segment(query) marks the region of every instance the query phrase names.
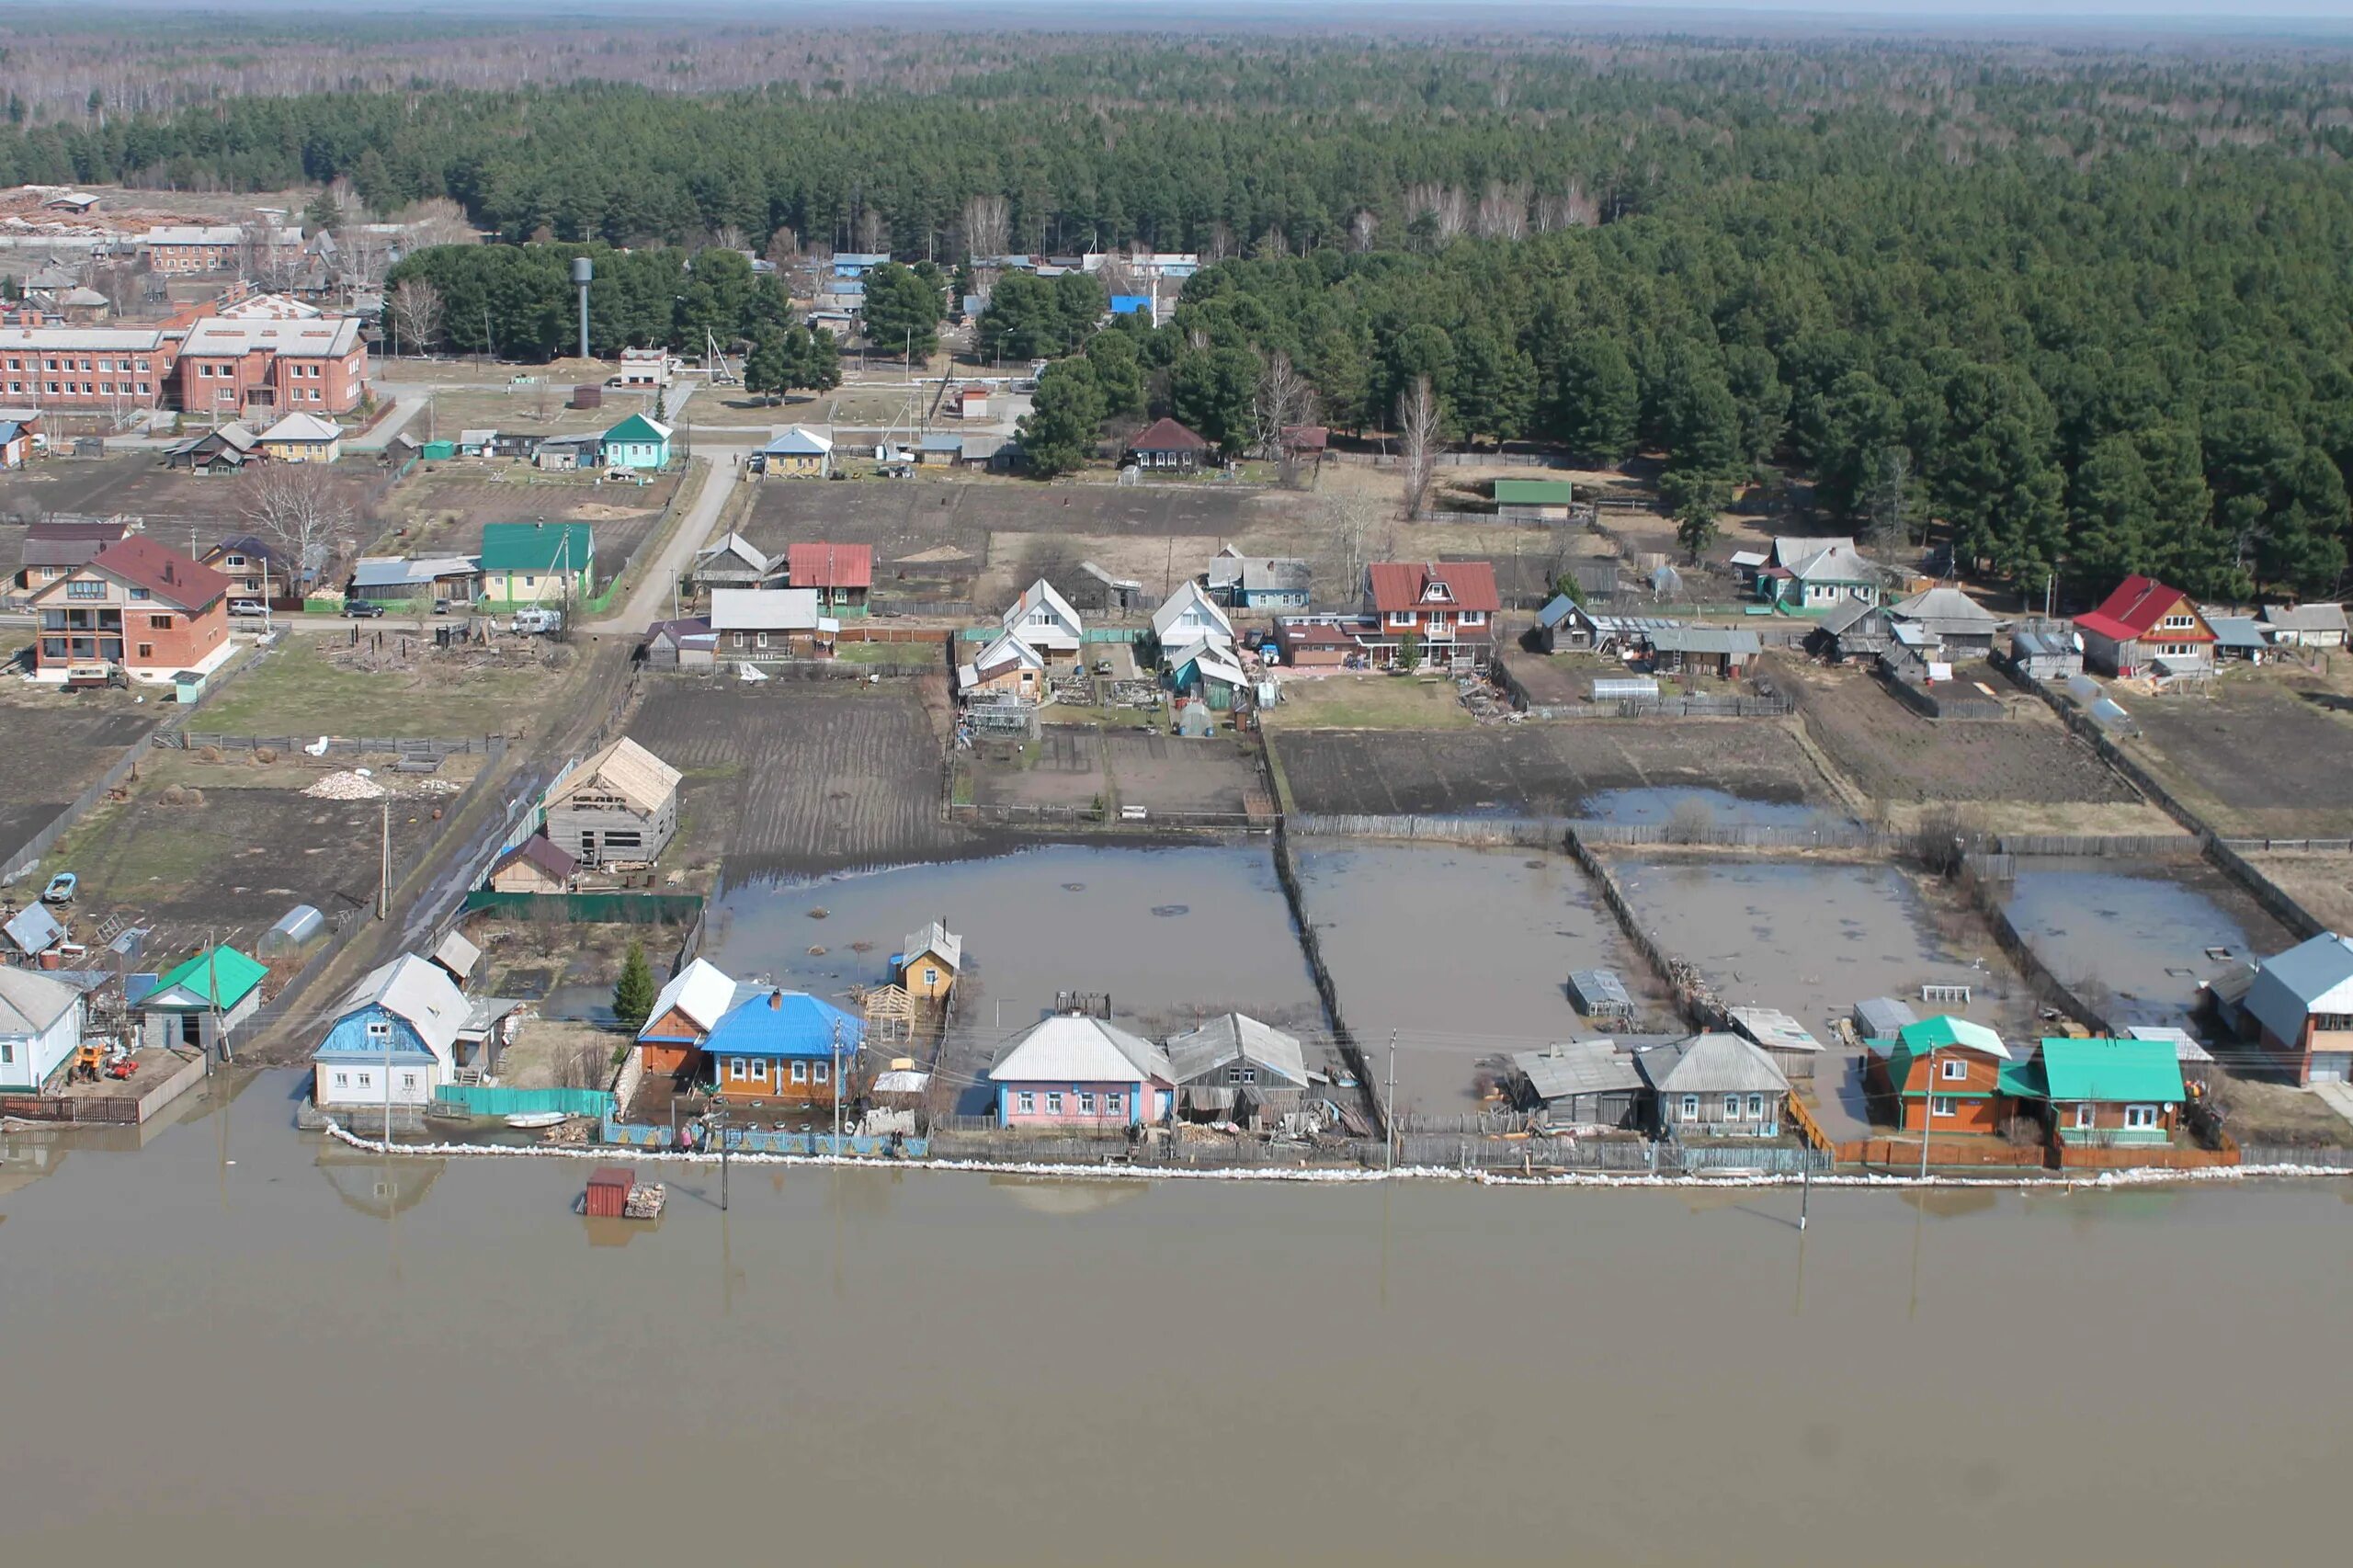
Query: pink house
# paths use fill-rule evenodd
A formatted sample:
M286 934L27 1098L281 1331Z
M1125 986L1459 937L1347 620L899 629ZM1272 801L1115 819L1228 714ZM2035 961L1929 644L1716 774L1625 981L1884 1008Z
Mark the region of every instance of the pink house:
M990 1072L1000 1126L1100 1127L1158 1122L1170 1115L1175 1082L1167 1057L1157 1045L1106 1022L1082 1014L1063 1014L1043 1020L1003 1048Z

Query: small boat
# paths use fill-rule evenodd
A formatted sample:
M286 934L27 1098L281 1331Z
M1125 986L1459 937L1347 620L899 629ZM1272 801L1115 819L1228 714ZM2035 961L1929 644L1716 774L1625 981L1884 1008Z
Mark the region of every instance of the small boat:
M506 1125L511 1129L525 1131L544 1130L561 1125L568 1119L567 1113L549 1111L545 1112L511 1114L504 1118Z

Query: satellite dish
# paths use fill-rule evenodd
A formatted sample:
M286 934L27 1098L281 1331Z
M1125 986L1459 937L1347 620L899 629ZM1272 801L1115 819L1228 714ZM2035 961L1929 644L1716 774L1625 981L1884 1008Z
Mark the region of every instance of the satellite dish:
M2085 643L2082 634L2077 631L2071 633L2071 643L2074 650L2079 653L2085 651Z

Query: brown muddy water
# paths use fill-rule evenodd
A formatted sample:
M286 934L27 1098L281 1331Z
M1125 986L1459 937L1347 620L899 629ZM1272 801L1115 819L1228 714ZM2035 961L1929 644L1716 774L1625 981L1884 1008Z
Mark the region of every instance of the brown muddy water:
M1376 1076L1385 1074L1388 1036L1397 1030L1398 1110L1455 1115L1477 1108L1473 1085L1483 1059L1600 1032L1575 1015L1565 986L1570 971L1590 967L1616 968L1640 999L1649 979L1584 872L1565 856L1435 845L1367 845L1347 841L1304 840L1295 846L1306 905L1347 1022ZM1663 1002L1653 997L1649 1027L1676 1028Z
M2005 910L2015 929L2046 966L2116 1029L2137 1025L2184 1027L2199 1006L2201 987L2244 968L2251 960L2290 947L2295 939L2245 894L2204 863L2118 868L2114 861L2022 860Z
M1792 1190L1621 1191L1103 1182L737 1166L723 1216L710 1172L676 1168L659 1226L596 1231L571 1212L587 1162L378 1159L292 1133L283 1073L130 1153L75 1150L0 1199L0 1306L14 1432L0 1501L12 1561L275 1568L331 1562L949 1562L980 1565L1445 1563L1519 1560L1609 1564L2205 1563L2340 1552L2353 1373L2332 1352L2353 1287L2353 1187L2238 1185L2103 1193L1813 1191L1802 1236Z

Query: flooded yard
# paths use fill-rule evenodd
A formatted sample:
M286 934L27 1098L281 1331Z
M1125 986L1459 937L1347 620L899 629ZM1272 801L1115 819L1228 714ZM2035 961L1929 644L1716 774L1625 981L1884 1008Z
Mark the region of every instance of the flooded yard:
M1579 815L1590 820L1624 825L1768 826L1806 828L1849 825L1844 814L1802 801L1765 799L1711 787L1673 785L1605 790L1587 796L1578 804Z
M2114 861L2021 861L2006 913L2015 928L2045 965L2115 1029L2136 1025L2183 1026L2198 1007L2200 987L2244 967L2249 960L2292 946L2290 935L2217 871L2203 863L2120 868Z
M1648 978L1581 869L1563 856L1444 846L1310 841L1300 846L1300 872L1308 907L1346 1018L1377 1075L1384 1073L1388 1033L1396 1029L1399 1111L1453 1115L1476 1108L1474 1084L1482 1059L1598 1032L1574 1014L1565 989L1570 971L1591 967L1617 968L1639 998ZM1654 1006L1653 1028L1673 1028L1663 1007Z

